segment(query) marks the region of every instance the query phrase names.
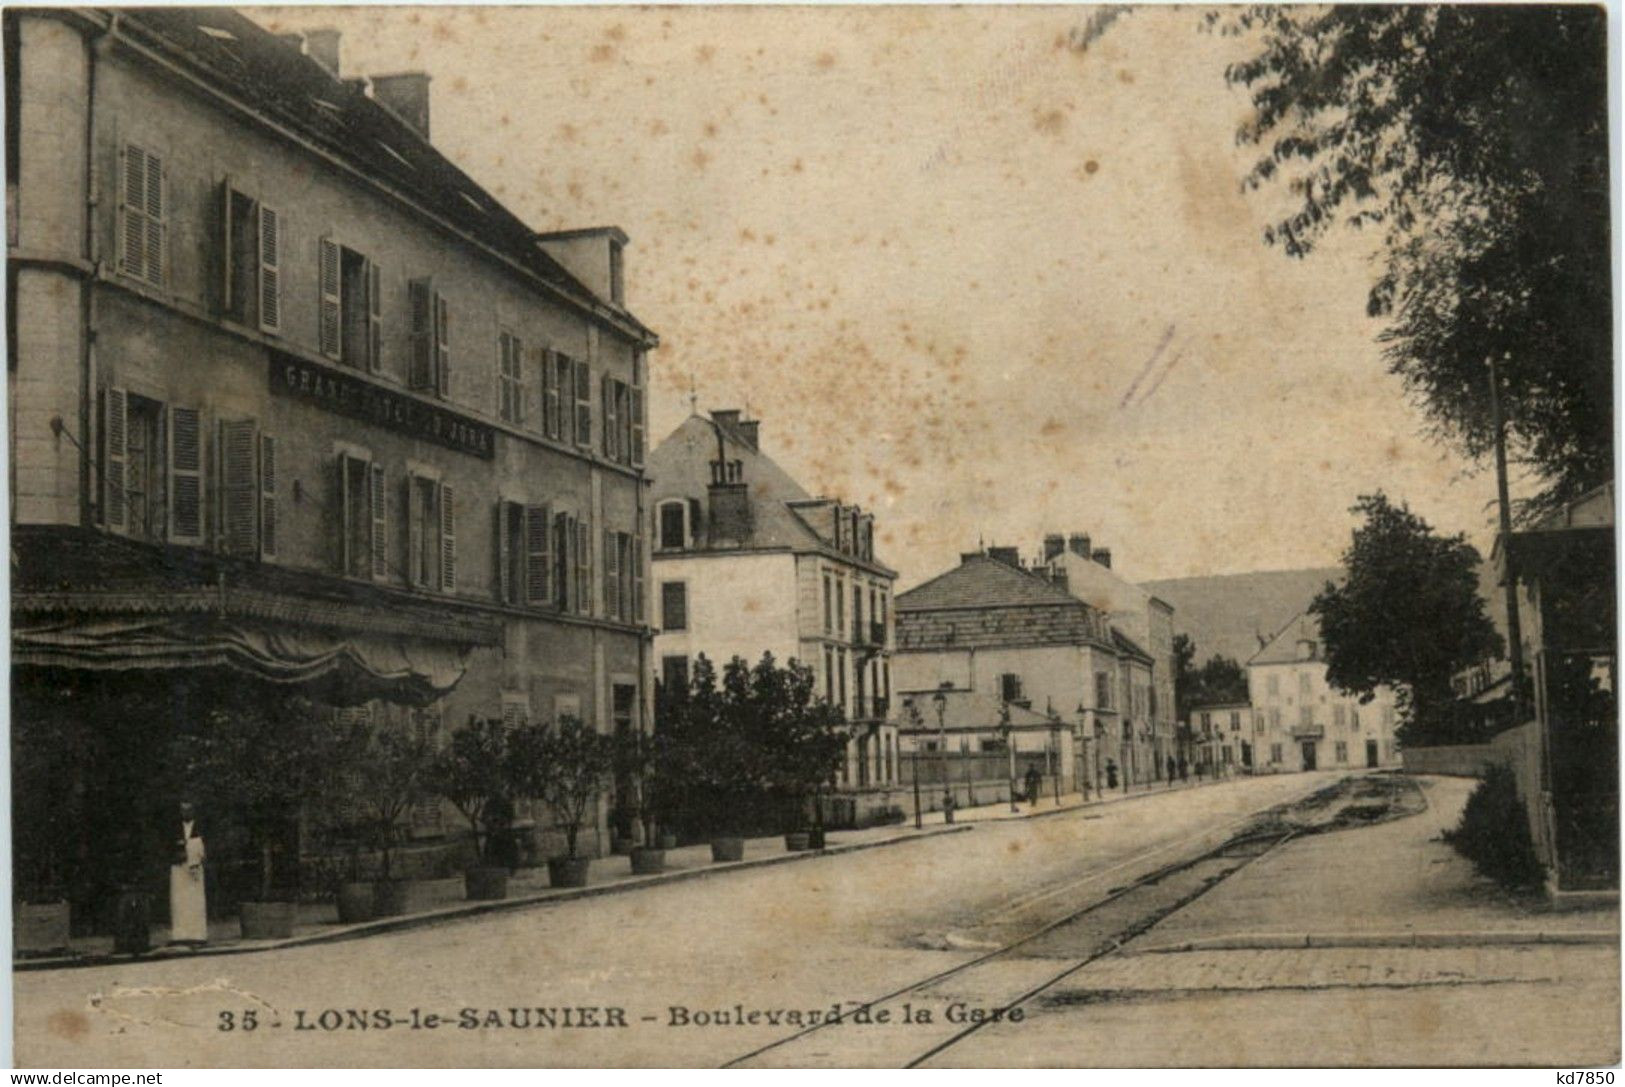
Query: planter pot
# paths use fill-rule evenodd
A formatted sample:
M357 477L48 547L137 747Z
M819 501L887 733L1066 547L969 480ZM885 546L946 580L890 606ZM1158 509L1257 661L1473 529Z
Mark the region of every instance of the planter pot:
M669 850L678 848L678 839L676 834L671 832L663 832L658 837L658 848L662 850Z
M466 898L470 901L490 901L506 899L510 872L507 868L487 866L469 869L465 874Z
M630 852L631 870L633 874L642 875L656 874L664 871L665 859L665 850L656 848L636 847Z
M711 841L713 863L735 862L743 859L744 843L744 837L718 837Z
M14 952L20 956L48 954L68 949L70 933L70 905L65 901L44 903L19 903L14 906Z
M816 828L808 832L808 848L812 850L821 850L826 848L826 831L822 828Z
M590 862L588 858L577 858L562 857L549 859L548 868L550 886L557 888L583 887L587 885Z
M810 844L808 832L803 831L799 832L789 832L785 834L785 847L788 852L799 852L808 850Z
M151 949L151 898L147 893L137 890L125 890L120 892L115 907L114 932L114 952L126 954L142 954Z
M403 880L377 880L372 885L373 896L372 901L374 918L380 918L399 916L407 913L411 891L411 881Z
M240 903L240 923L242 938L247 939L286 939L292 936L297 917L297 904L292 902L245 902Z
M336 900L339 923L352 924L369 921L374 918L374 890L372 882L346 882L339 885Z
M616 837L612 839L612 853L616 855L629 855L635 846L635 839L628 837Z

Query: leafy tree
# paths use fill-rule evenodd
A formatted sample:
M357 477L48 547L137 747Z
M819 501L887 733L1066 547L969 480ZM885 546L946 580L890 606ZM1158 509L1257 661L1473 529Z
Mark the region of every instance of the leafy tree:
M606 784L614 767L614 741L573 715L563 715L556 724L528 724L516 730L510 739L516 781L524 795L541 799L551 807L565 834L568 859L577 859L579 834L588 810Z
M1404 719L1399 736L1407 743L1455 742L1451 677L1461 668L1501 652L1502 640L1487 616L1478 589L1479 554L1461 535L1443 537L1404 505L1395 506L1381 493L1361 497L1351 512L1365 516L1342 560L1347 572L1342 586L1328 582L1309 607L1318 618L1328 663L1327 682L1368 702L1378 686L1395 687Z
M488 857L489 831L486 815L493 803L500 804L514 789L508 729L500 719L482 719L470 716L465 725L453 732L447 745L430 764L426 783L432 792L450 801L467 820L474 835L476 850L481 858Z
M798 827L805 816L806 800L832 780L845 754L847 737L841 710L815 695L816 678L811 668L793 659L783 669L777 666L770 652L748 671L747 701L742 707L767 785L787 801L791 824ZM745 673L745 662L736 656L728 665L727 674Z
M1173 650L1176 708L1181 719L1187 719L1191 709L1197 705L1228 701L1245 701L1248 697L1247 676L1244 668L1234 659L1218 654L1213 655L1200 667L1194 667L1196 648L1194 641L1186 634L1175 635Z
M1428 411L1436 435L1478 459L1494 448L1485 360L1500 359L1510 449L1545 477L1548 488L1521 512L1535 517L1611 476L1613 462L1611 280L1605 8L1593 5L1259 6L1208 16L1210 24L1258 43L1255 55L1227 69L1228 81L1249 88L1255 111L1237 138L1264 151L1243 182L1251 189L1282 182L1298 204L1265 230L1265 241L1302 258L1336 225L1380 230L1382 264L1366 302L1369 314L1387 320L1380 338L1388 367Z
M374 843L381 856L382 879L391 879L393 853L412 809L429 792L431 767L435 754L433 742L428 735L383 724L371 727L366 733L364 753L355 776L359 797L371 817Z

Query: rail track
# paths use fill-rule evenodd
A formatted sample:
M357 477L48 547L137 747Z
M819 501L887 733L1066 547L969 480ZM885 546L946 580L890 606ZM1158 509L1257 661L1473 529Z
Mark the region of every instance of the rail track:
M1301 831L1295 826L1233 836L1216 847L1160 867L1016 939L854 1007L846 1015L803 1028L733 1059L722 1067L766 1066L801 1067L821 1065L919 1067L991 1024L1017 1021L1024 1005L1104 956L1110 955L1251 862L1286 843Z

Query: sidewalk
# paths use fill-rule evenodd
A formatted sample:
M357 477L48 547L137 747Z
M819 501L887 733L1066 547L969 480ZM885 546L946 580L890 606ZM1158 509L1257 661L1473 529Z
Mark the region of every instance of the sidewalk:
M1126 794L1121 787L1107 790L1103 797L1091 790L1087 800L1078 792L1062 793L1058 800L1047 792L1034 804L1019 799L1016 804L1017 811L1012 813L1010 804L1006 799L990 804L955 809L955 824L1040 817L1085 808L1095 808L1110 804L1248 780L1240 777L1218 779L1192 779L1171 785L1161 782L1154 782L1148 785L1133 785ZM944 820L940 810L922 813L922 827L943 826ZM912 823L912 807L907 821Z
M1186 908L1163 921L1142 941L1148 951L1384 946L1473 946L1540 943L1618 943L1618 905L1567 911L1551 911L1543 901L1514 899L1481 876L1440 835L1455 825L1475 780L1444 777L1416 778L1429 805L1425 811L1396 821L1297 839L1252 863Z

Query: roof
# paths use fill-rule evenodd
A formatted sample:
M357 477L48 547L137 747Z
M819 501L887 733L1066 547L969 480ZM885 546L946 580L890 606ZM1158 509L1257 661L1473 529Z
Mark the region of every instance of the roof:
M366 95L362 79L341 79L295 47L230 8L152 7L81 12L103 24L116 18L118 35L161 55L162 59L249 107L273 123L284 126L325 152L357 168L363 175L399 193L555 289L560 295L652 344L655 335L622 308L598 296L538 246L538 235L387 107Z
M675 497L703 499L707 492L720 438L728 458L740 460L752 517L750 535L746 540L713 550L786 549L799 552L813 551L893 577L896 573L879 560L867 562L850 553L839 551L792 508L791 504L814 501L813 496L771 458L718 422L693 413L647 455L646 470L653 483L651 503ZM702 547L683 552L687 554L704 553L710 549Z
M959 565L898 596L895 603L897 611L955 608L1005 607L1033 604L1061 604L1088 607L1065 590L1037 575L982 554L969 556Z
M1304 610L1286 624L1247 662L1248 666L1317 662L1324 663L1324 656L1320 654L1321 639L1318 619L1310 612ZM1306 659L1300 653L1298 645L1302 641L1315 642L1317 653L1315 657Z
M1295 615L1307 608L1327 582L1342 582L1345 573L1337 566L1179 578L1147 582L1143 585L1176 606L1175 630L1194 640L1198 663L1220 654L1243 663L1260 650L1258 635L1269 636Z
M1154 658L1136 642L1125 634L1118 627L1114 626L1111 629L1111 634L1114 644L1119 651L1125 654L1142 660L1147 664L1154 664Z
M1008 706L1010 724L1017 729L1049 726L1052 722L1042 714L1014 703L1005 703L998 699L968 689L942 690L944 698L941 727L950 731L983 730L999 728L1001 722L1001 708ZM899 719L903 730L920 729L928 732L938 728L935 698L937 692L906 693L900 702L903 712ZM911 704L919 709L919 720L917 726L911 719L909 708Z

